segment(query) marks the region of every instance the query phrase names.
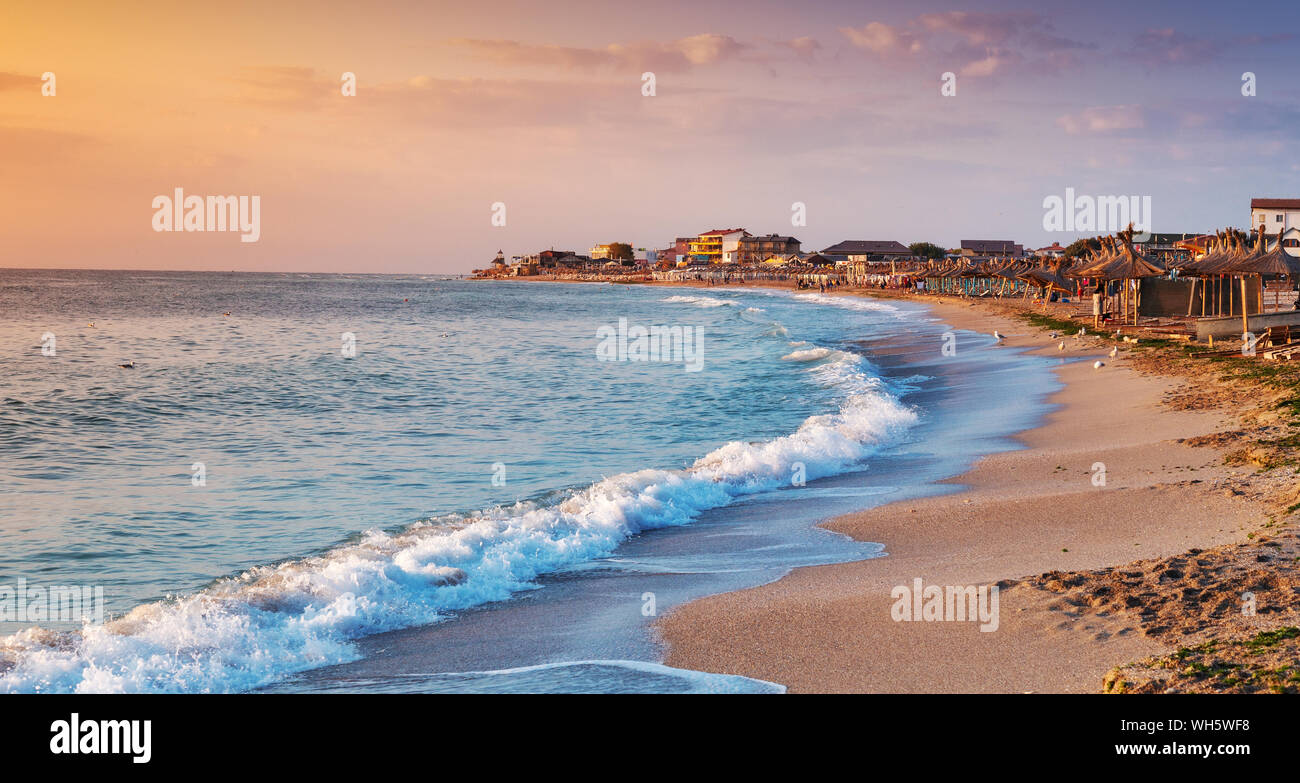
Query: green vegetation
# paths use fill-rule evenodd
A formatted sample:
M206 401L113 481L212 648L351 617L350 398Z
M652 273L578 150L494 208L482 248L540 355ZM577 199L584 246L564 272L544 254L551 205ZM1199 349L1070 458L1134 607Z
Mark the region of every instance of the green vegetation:
M609 256L611 260L624 261L634 261L634 256L633 249L629 243L614 242L609 244Z
M1083 256L1101 249L1101 244L1099 238L1087 238L1077 240L1069 245L1064 252L1064 259L1072 259Z
M936 259L942 259L945 255L947 251L941 246L928 242L915 242L908 246L910 253L914 256Z
M1295 640L1300 637L1300 628L1287 626L1261 632L1250 638L1231 640L1213 639L1193 647L1184 647L1171 654L1149 658L1127 669L1136 674L1134 670L1169 671L1168 680L1156 678L1147 683L1122 679L1121 669L1112 670L1103 684L1104 691L1114 693L1168 690L1209 690L1286 693L1300 693L1300 667L1291 662L1295 659Z
M1284 640L1293 639L1300 637L1300 628L1292 626L1288 626L1270 631L1261 632L1251 639L1243 643L1254 654L1259 654L1267 649L1275 647Z
M1062 334L1075 333L1081 328L1081 324L1071 320L1057 318L1044 314L1021 311L1015 314L1021 319L1032 325L1047 329L1051 329L1061 332Z

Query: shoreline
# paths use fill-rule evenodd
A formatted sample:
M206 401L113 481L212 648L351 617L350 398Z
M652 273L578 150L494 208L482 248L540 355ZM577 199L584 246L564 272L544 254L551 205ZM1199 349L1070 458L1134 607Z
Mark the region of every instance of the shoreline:
M1169 559L1200 550L1244 545L1268 519L1261 492L1250 492L1250 468L1223 464L1227 444L1192 446L1180 441L1212 440L1233 426L1234 411L1172 409L1164 402L1184 386L1183 378L1137 371L1138 355L1125 351L1112 360L1096 338L1065 338L1065 352L1041 330L988 305L902 295L922 304L953 328L1008 335L1003 344L1072 360L1053 370L1064 387L1049 400L1058 407L1034 427L1012 436L1023 449L984 456L968 472L940 483L960 486L959 492L895 503L830 519L823 526L856 539L882 543L888 556L864 562L794 569L781 580L756 588L713 596L676 608L656 623L669 666L753 677L787 685L790 691L953 692L1100 691L1110 669L1171 650L1170 633L1135 613L1079 601L1031 580L1046 572L1077 573L1131 566L1141 558ZM892 589L920 578L928 585L1000 585L1000 628L987 634L968 622L895 622L890 615ZM1104 463L1106 486L1093 485L1096 463ZM851 288L835 295L874 294ZM1094 356L1107 365L1094 370Z

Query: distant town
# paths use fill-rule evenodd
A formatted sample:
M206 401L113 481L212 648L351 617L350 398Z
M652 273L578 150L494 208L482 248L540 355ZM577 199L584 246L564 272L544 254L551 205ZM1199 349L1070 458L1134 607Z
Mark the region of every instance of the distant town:
M543 277L580 280L616 278L669 281L724 276L751 279L787 279L801 275L836 276L854 285L885 270L898 275L941 266L976 266L988 262L1033 261L1045 265L1085 256L1098 249L1097 239L1080 239L1065 247L1056 242L1033 250L1011 239L967 239L953 249L923 240L906 244L896 240L846 239L819 250L805 250L797 237L775 233L756 235L743 228L723 228L675 238L661 248L640 248L624 241L593 245L586 253L552 248L508 259L500 250L486 268L473 270L476 278ZM1161 232L1134 235L1131 243L1140 254L1166 267L1203 255L1217 238L1215 233L1191 232L1177 233ZM1252 230L1260 226L1270 236L1281 234L1281 244L1290 256L1300 256L1300 199L1255 198L1251 200L1249 224Z

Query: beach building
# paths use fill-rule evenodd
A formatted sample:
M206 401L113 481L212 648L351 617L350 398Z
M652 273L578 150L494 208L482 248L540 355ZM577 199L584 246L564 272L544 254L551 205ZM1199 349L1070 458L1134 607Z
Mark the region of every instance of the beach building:
M653 251L654 255L654 260L656 263L663 264L670 266L675 266L678 259L678 253L675 245Z
M525 256L521 261L521 265L533 266L543 269L553 269L557 264L558 259L575 255L574 251L566 250L557 251L553 249L548 249L532 255Z
M1190 239L1194 239L1203 235L1192 232L1183 233L1150 233L1143 237L1137 234L1132 241L1134 247L1144 255L1168 266L1170 262L1185 260L1190 257L1187 248L1181 244Z
M554 269L558 272L583 270L591 264L592 259L587 256L569 254L554 259Z
M742 228L707 231L701 234L690 243L689 254L694 261L702 261L707 264L726 263L737 263L739 259L739 242L744 237L751 236Z
M962 240L960 247L961 255L969 257L979 257L988 258L999 257L1004 258L1011 257L1018 258L1024 256L1024 249L1022 245L1009 240Z
M762 236L745 236L740 238L737 244L739 264L752 264L761 262L773 256L786 256L799 253L801 242L794 237L771 234Z
M848 260L846 256L837 254L817 253L811 253L800 256L800 264L805 266L816 267L833 267L844 264Z
M1274 235L1282 231L1282 245L1286 252L1293 257L1300 256L1300 198L1251 198L1251 230L1258 229L1263 226L1267 235Z
M845 240L822 250L822 254L830 256L843 256L848 263L870 261L875 256L886 260L910 257L910 251L906 246L897 241L867 240Z
M1059 242L1054 242L1053 244L1033 251L1033 255L1049 258L1062 258L1066 249L1060 245Z
M594 260L609 259L611 256L611 244L599 244L592 247L589 252L590 258Z

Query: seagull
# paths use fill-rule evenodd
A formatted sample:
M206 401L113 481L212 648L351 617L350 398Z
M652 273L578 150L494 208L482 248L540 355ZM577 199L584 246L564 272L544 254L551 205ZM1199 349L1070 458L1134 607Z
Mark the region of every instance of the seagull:
M134 360L128 360L128 362L119 365L119 367L129 369L135 369Z
M1054 331L1049 333L1049 339L1056 339L1058 335L1057 332Z
M1094 369L1099 369L1104 366L1105 366L1104 363L1099 360L1093 364Z
M1000 341L1004 338L1003 337L996 329L993 333L994 339Z
M1081 337L1086 335L1086 327L1081 327L1079 331L1077 337Z
M1115 347L1109 352L1108 356L1111 358L1115 358L1118 353L1118 349L1119 348Z
M1061 341L1058 345L1058 350L1062 350L1062 352L1065 348L1065 344L1064 341Z
M224 318L225 317L229 317L231 314L230 310L223 313Z

